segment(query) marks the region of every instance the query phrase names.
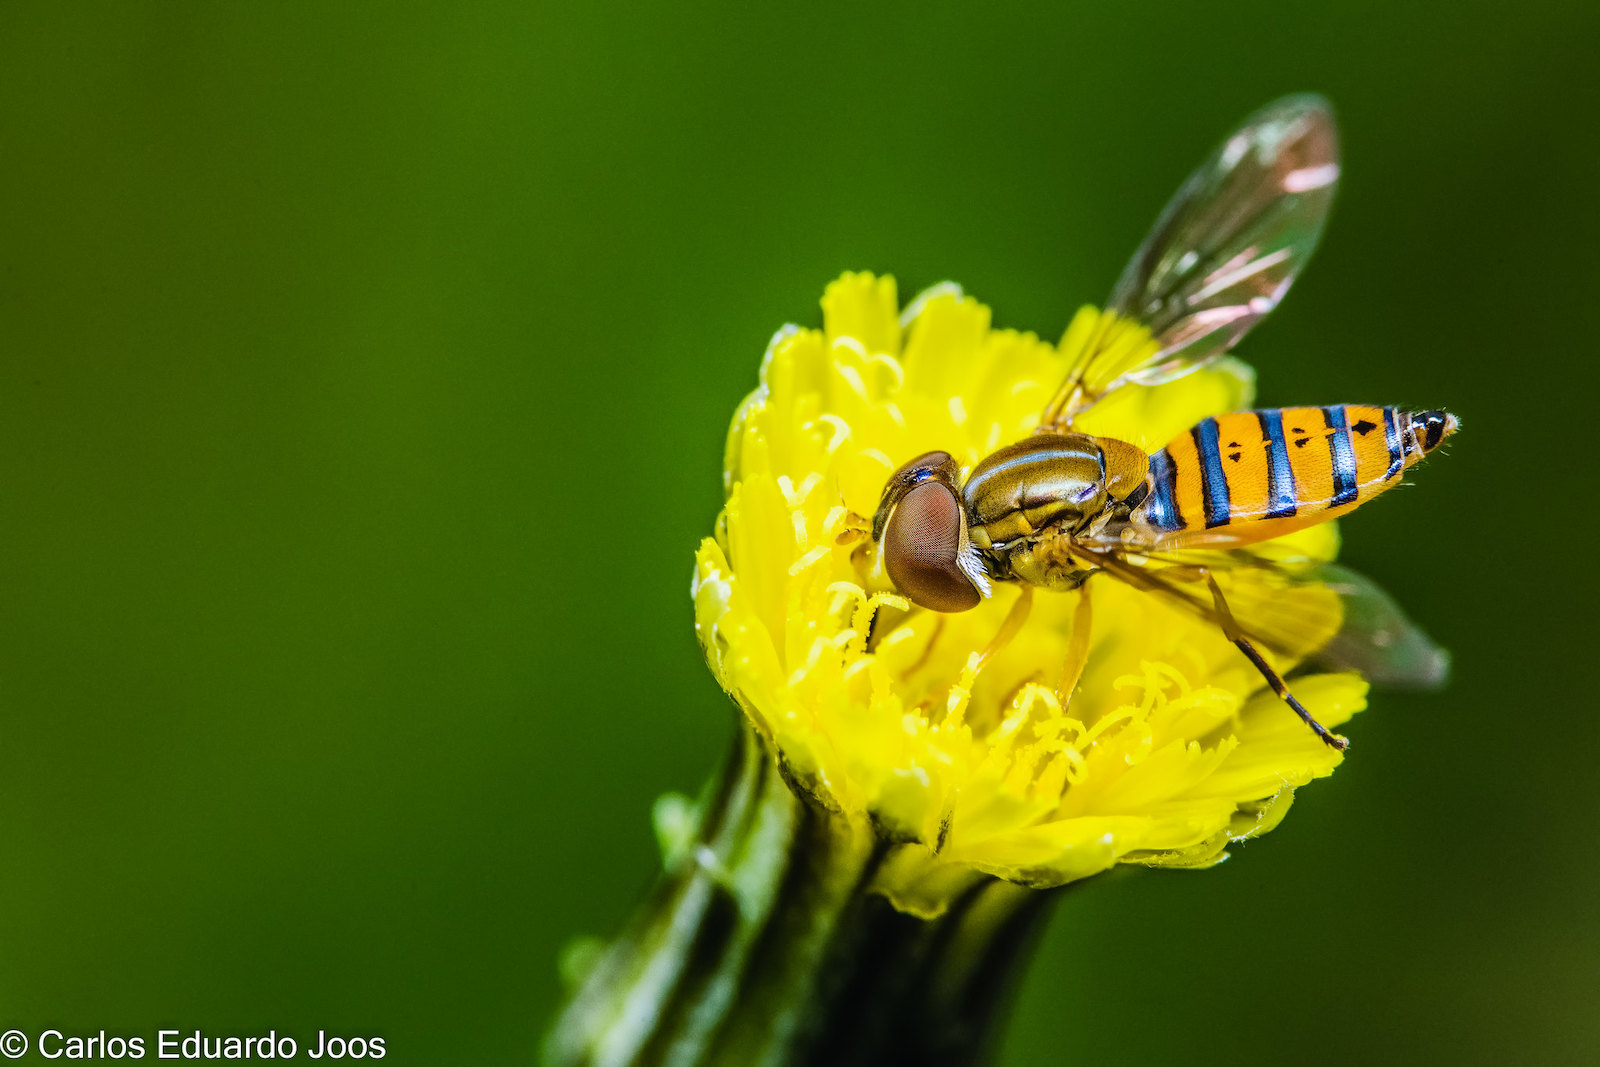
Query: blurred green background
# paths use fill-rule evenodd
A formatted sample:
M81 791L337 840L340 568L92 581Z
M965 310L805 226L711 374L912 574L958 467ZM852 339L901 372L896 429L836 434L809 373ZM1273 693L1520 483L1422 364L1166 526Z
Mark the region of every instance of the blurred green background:
M1057 337L1077 304L1101 298L1167 195L1231 124L1280 93L1316 89L1336 102L1345 130L1346 181L1322 253L1283 310L1245 345L1266 404L1371 401L1451 408L1465 432L1407 489L1345 524L1346 560L1392 589L1458 658L1447 693L1375 698L1340 774L1303 791L1286 826L1209 874L1121 872L1070 893L1042 941L1004 1047L1003 1062L1593 1062L1600 1057L1600 728L1594 693L1594 441L1600 8L1589 3L918 6L117 4L0 6L0 452L5 520L0 648L0 1028L384 1034L394 1063L525 1063L558 1000L557 951L572 934L613 932L657 868L646 812L658 792L695 789L725 748L730 714L693 645L688 587L691 553L719 507L722 434L776 326L818 323L822 286L845 268L894 273L904 295L953 277L1012 325Z

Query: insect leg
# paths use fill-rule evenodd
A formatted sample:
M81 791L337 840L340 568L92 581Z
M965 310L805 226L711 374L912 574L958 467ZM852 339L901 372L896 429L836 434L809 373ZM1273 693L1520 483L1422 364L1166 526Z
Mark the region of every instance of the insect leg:
M1067 653L1057 691L1058 702L1063 709L1067 708L1080 680L1087 662L1092 624L1092 613L1089 586L1087 582L1078 589L1079 599L1074 611L1071 631L1068 642Z
M1019 596L1011 607L999 631L979 655L975 669L980 670L1012 641L1025 623L1030 613L1033 597L1033 587L1025 583L1020 586Z
M1236 645L1252 663L1280 698L1328 745L1343 752L1349 746L1347 739L1328 730L1304 707L1292 693L1283 679L1244 635L1231 614L1220 587L1213 576L1208 571L1205 576L1212 593L1217 616L1223 627L1225 636Z

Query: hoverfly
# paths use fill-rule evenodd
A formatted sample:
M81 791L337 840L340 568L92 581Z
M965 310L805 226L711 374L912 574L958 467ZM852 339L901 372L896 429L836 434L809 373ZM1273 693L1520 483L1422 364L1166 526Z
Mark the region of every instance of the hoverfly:
M1257 647L1305 655L1282 622L1229 607L1237 592L1321 583L1342 599L1343 629L1319 654L1362 669L1373 681L1417 685L1442 683L1448 661L1375 586L1341 568L1294 567L1248 547L1343 515L1400 482L1404 471L1437 448L1458 424L1444 411L1350 404L1258 410L1208 417L1152 455L1129 443L1076 431L1075 420L1122 386L1169 382L1225 354L1279 302L1315 250L1339 177L1337 132L1330 109L1320 97L1299 94L1275 102L1245 120L1182 185L1122 274L1102 315L1089 318L1066 377L1031 436L999 449L965 473L947 452L930 452L910 460L889 479L871 530L887 573L903 595L924 609L954 613L976 607L998 581L1021 583L1022 593L984 658L1015 634L1027 616L1033 588L1081 591L1060 697L1069 699L1086 658L1090 616L1086 580L1099 572L1182 605L1217 623L1285 701L1325 743L1342 750L1348 742L1324 728L1296 698Z

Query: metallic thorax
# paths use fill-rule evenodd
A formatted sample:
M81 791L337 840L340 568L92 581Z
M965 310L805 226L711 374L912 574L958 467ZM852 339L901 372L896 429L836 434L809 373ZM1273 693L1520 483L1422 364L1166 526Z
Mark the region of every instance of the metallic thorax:
M1015 578L1044 588L1071 589L1081 585L1091 570L1072 555L1072 538L1096 523L1124 514L1130 498L1135 505L1145 490L1149 459L1142 451L1123 442L1076 433L1039 433L996 451L973 468L963 488L971 543L984 558L993 578Z
M1038 434L997 450L974 467L963 488L972 542L981 551L999 549L1050 530L1072 534L1103 509L1105 498L1103 453L1093 436L1070 434Z

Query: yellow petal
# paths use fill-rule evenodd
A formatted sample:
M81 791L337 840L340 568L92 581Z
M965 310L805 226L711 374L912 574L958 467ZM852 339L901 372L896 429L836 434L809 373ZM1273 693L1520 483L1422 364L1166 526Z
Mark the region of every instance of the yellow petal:
M899 354L899 325L895 283L892 277L877 277L865 272L845 274L826 288L823 298L824 329L830 340L845 338L858 342L867 353Z

